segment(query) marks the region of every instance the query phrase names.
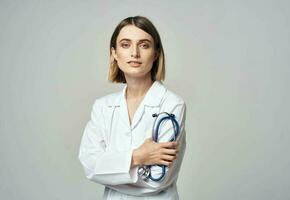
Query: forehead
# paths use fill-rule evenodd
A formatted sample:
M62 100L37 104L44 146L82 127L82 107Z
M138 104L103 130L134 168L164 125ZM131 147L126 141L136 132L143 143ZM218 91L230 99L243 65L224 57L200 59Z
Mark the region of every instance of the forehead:
M142 39L147 39L153 42L153 39L151 35L139 28L133 25L128 25L124 27L123 27L120 32L117 38L117 41L119 41L125 38L129 39L133 41L138 41Z

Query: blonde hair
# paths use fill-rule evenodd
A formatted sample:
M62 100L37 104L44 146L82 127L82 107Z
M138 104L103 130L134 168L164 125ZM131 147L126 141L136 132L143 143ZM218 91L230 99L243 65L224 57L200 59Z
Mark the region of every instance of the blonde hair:
M116 41L119 34L122 28L128 25L133 25L141 29L151 35L154 41L155 47L155 52L157 53L157 57L153 64L151 71L151 77L152 81L158 80L160 81L164 81L165 77L165 58L161 40L159 34L157 30L153 24L148 18L141 16L137 16L133 17L129 17L123 20L118 24L113 33L110 42L110 62L108 78L109 81L119 83L126 83L126 80L123 71L122 72L118 66L117 62L114 58L111 50L112 48L116 49Z

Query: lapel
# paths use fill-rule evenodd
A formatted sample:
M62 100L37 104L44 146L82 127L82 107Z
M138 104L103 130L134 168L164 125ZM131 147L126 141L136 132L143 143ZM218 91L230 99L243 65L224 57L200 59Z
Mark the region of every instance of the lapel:
M117 97L112 106L119 106L120 108L120 120L121 120L127 125L125 126L131 130L132 130L138 125L142 118L145 111L145 107L154 108L159 107L161 103L161 101L167 89L165 87L160 81L154 81L154 82L149 89L134 114L131 125L130 125L128 109L125 95L126 93L127 83Z

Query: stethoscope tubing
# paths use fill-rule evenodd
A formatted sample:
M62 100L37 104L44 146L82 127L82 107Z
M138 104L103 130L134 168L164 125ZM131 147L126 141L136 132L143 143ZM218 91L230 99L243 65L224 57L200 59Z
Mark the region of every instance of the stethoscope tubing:
M154 122L152 133L152 137L153 141L158 142L159 142L159 131L161 123L165 121L166 120L171 120L174 132L174 133L170 139L169 142L175 141L177 140L179 133L179 125L176 119L174 114L170 114L166 112L163 112L158 114L154 114L151 116L156 117L156 118ZM164 165L147 165L146 167L148 171L148 178L156 182L161 180L165 177L166 171L166 166ZM151 167L153 166L157 166L162 168L162 171L160 176L158 177L153 177L151 173ZM166 114L168 116L163 117L159 120L158 121L158 116L162 114Z

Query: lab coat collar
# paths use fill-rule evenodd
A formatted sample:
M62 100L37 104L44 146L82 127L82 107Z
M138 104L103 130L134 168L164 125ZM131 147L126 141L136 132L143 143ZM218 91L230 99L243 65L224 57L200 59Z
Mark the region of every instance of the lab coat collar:
M143 104L149 106L159 106L166 90L166 88L161 81L155 80L147 92L143 100ZM119 94L114 103L115 106L120 106L122 103L122 101L126 101L126 98L125 93L126 95L127 83Z
M120 117L124 122L124 123L128 125L128 130L133 130L139 123L143 115L145 110L145 106L148 106L154 108L154 109L160 106L163 97L165 92L166 92L166 89L163 84L159 81L154 81L150 88L149 89L146 93L145 96L135 112L134 117L133 115L132 123L130 124L128 111L127 106L126 98L125 93L126 95L127 83L124 87L123 90L119 92L118 98L116 98L115 105L120 107L120 111L121 115Z

